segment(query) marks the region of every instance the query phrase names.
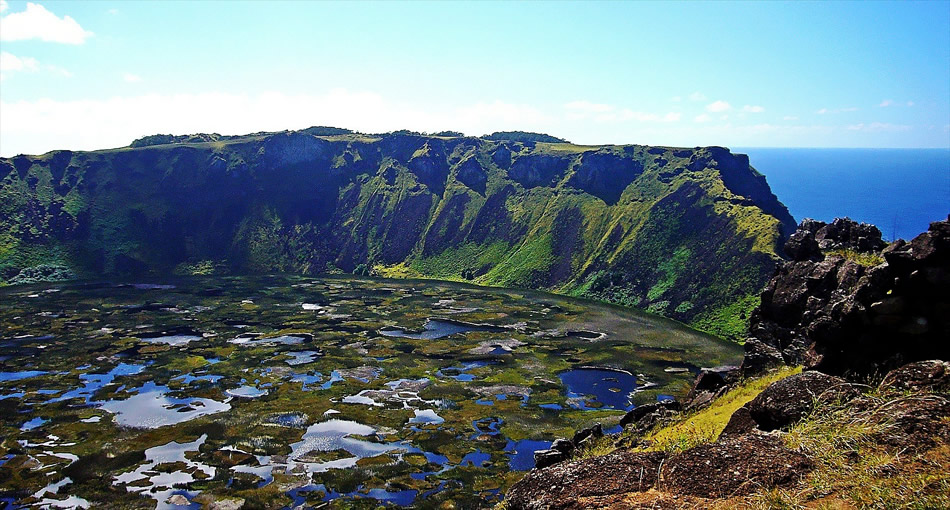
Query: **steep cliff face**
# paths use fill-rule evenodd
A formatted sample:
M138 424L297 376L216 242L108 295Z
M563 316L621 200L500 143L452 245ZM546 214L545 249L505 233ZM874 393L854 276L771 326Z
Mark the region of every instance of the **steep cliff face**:
M159 274L175 271L287 272L360 271L373 268L382 274L471 280L485 284L546 289L650 309L724 336L741 337L744 311L750 310L779 258L778 249L795 227L793 220L746 158L717 147L688 149L636 146L596 146L403 134L372 136L352 134L313 135L306 131L229 137L189 137L175 143L93 152L58 152L0 160L0 278L11 283L44 267L62 266L80 275Z

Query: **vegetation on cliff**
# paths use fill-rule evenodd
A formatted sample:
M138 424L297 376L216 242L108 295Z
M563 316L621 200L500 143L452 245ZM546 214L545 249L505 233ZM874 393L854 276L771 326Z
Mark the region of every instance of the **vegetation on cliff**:
M0 159L0 281L14 282L20 273L42 265L60 267L80 275L134 275L197 271L314 273L343 271L462 280L489 285L543 289L647 309L727 338L742 339L748 312L779 258L778 251L795 224L746 157L718 147L686 149L638 146L579 146L566 143L549 143L503 133L484 138L408 134L366 135L320 127L298 132L259 133L242 137L207 135L145 137L128 148L90 152L56 151L42 155Z

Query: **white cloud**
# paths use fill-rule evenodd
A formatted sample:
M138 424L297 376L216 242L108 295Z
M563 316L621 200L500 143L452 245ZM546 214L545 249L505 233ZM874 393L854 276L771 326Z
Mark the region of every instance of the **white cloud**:
M764 107L756 105L745 105L742 109L743 112L752 113L760 113L765 111Z
M7 14L0 19L0 41L15 41L37 39L47 42L53 42L69 44L83 44L87 38L92 37L93 33L84 29L71 16L58 17L39 4L27 3L25 11Z
M894 101L889 99L885 99L877 106L882 107L886 107L890 106L894 104Z
M573 101L565 104L564 107L570 111L583 114L602 113L613 111L615 108L611 105L599 103L595 103L584 100L579 100L577 101Z
M48 65L44 68L51 73L63 77L72 77L73 75L71 72L64 68L58 66L52 65Z
M672 102L680 102L682 101L682 97L680 96L673 96L671 99Z
M798 120L800 118L797 116L785 116L784 115L783 120L790 121Z
M136 138L147 134L213 132L232 134L305 128L314 125L332 125L374 134L402 128L430 132L452 129L473 135L510 130L544 132L583 144L623 143L690 147L698 145L749 146L825 146L850 140L861 145L878 144L877 138L896 138L894 131L910 130L903 137L923 128L872 123L848 130L846 125L800 125L794 122L744 124L739 115L730 111L728 121L719 120L723 114L698 111L691 114L639 112L619 107L576 120L562 103L547 111L535 105L494 100L457 104L453 107L440 107L425 103L409 103L373 92L337 89L296 95L282 93L236 94L217 92L193 94L148 94L98 99L63 101L48 99L9 101L0 98L0 154L7 157L20 153L41 153L55 149L88 150L124 146ZM45 66L40 62L38 72L45 72Z
M3 142L0 151L5 157L20 153L41 153L55 149L89 150L127 145L135 138L149 134L211 132L230 134L305 128L314 125L332 125L373 133L405 128L430 132L451 129L477 135L502 130L521 130L560 133L552 128L559 120L531 106L500 101L482 102L444 110L438 109L426 110L387 100L378 94L337 89L321 94L290 95L281 93L266 93L255 95L218 93L190 94L156 94L95 100L60 101L49 99L9 102L0 100L0 138Z
M846 129L852 131L883 132L899 132L911 130L911 126L905 125L877 122L874 122L869 124L860 123L852 125L848 125Z
M115 15L116 15L120 12L118 11L120 10L113 8L107 10L107 13L114 16Z
M124 73L123 76L123 80L128 83L138 83L142 81L143 80L141 76L135 74L129 73Z
M851 112L859 110L857 107L844 107L846 108L830 109L826 108L822 108L816 111L817 114L835 114L845 112Z
M39 68L39 64L36 59L29 57L23 57L21 58L8 52L2 51L4 52L0 52L0 71L37 71Z
M689 99L693 101L703 101L707 99L706 95L702 93L697 91L689 95Z
M29 57L18 57L8 52L0 52L0 81L4 81L10 72L34 72L38 70L40 66L36 59Z
M727 102L720 100L716 101L705 106L707 111L715 113L727 111L731 109L731 105Z
M55 75L63 77L71 77L72 73L65 69L54 65L41 65L35 58L29 57L20 57L4 51L0 53L0 80L4 80L11 72L34 72L42 70Z
M0 0L0 12L2 12L8 9L8 4L6 0Z
M567 118L574 121L588 119L593 120L599 123L624 122L634 121L639 122L674 122L680 119L681 113L671 112L665 114L637 111L627 108L619 109L611 104L595 103L583 100L566 103L564 107L567 111Z
M635 111L628 109L624 109L614 118L604 118L601 120L610 120L646 122L675 122L681 119L681 114L677 112L671 112L663 114Z

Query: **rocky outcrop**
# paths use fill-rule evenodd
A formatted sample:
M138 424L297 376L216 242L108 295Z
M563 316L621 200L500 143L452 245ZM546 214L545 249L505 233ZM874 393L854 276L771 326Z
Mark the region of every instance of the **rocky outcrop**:
M693 448L678 454L620 451L603 456L582 459L532 471L510 489L507 495L509 509L558 509L591 507L592 503L587 498L660 490L669 494L702 498L716 498L747 494L759 488L782 486L798 482L813 466L812 462L802 454L788 449L776 437L747 435Z
M884 388L892 388L905 391L910 390L950 391L950 362L938 360L929 360L920 362L911 363L888 373L879 385Z
M899 240L885 247L876 227L839 218L830 224L805 219L784 247L793 260L780 267L762 294L760 306L753 312L742 370L745 375L757 374L772 366L800 364L830 374L877 374L909 361L950 357L950 274L950 222L942 221L932 223L929 230L909 242Z
M769 431L788 426L807 416L813 408L815 401L853 398L857 393L850 384L840 378L813 371L808 371L785 378L770 385L751 401L747 406L749 415L760 430Z
M919 451L950 442L950 422L947 418L950 414L950 400L943 396L937 395L922 395L909 398L897 399L887 407L887 418L890 426L876 438L880 442L911 451Z

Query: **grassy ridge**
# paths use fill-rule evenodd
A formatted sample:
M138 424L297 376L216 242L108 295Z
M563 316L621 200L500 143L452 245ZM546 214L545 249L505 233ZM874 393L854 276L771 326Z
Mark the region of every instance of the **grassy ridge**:
M790 216L744 157L720 148L683 149L637 146L575 146L564 143L483 139L403 133L374 137L351 134L320 136L300 132L222 138L84 153L62 151L0 160L0 281L13 283L22 271L40 266L60 267L79 275L156 274L187 271L308 273L375 270L382 275L427 277L550 290L648 309L729 338L741 339L743 319L776 263L779 244L794 226Z

